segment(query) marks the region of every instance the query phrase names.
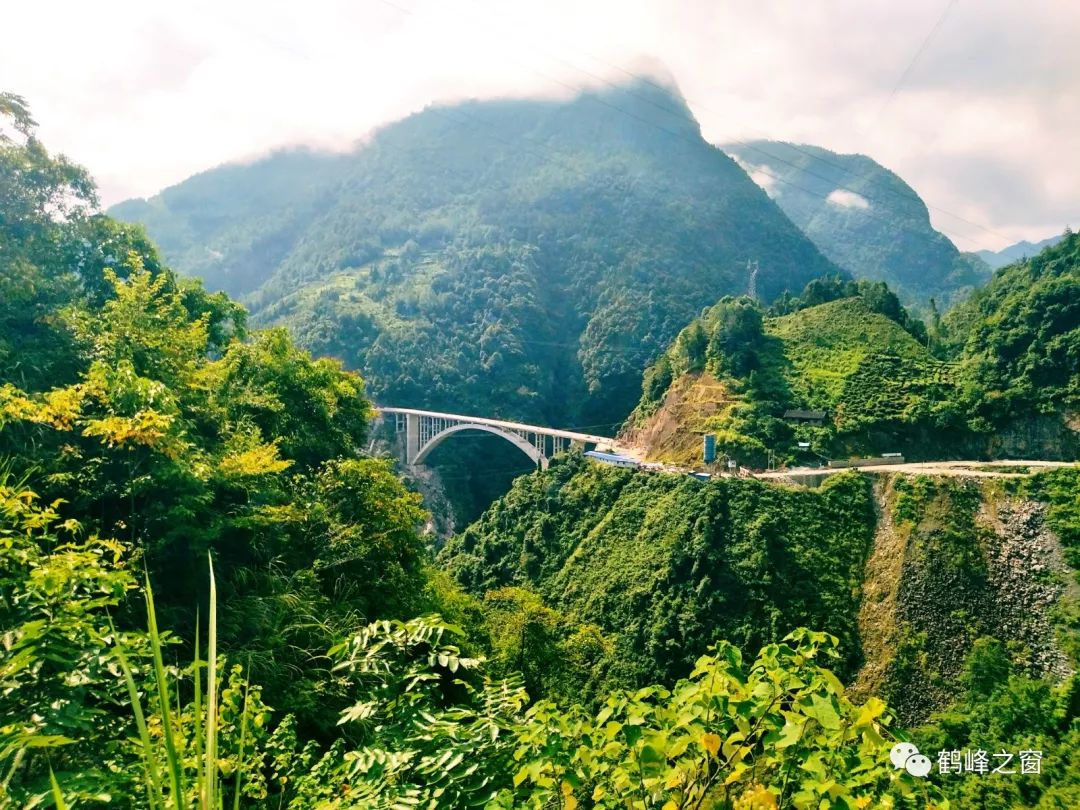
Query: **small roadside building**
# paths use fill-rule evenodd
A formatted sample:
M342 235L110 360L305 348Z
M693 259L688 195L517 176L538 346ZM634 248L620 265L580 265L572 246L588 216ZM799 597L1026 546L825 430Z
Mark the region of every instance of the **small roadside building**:
M783 414L783 419L792 422L817 426L823 425L827 415L827 411L815 410L788 409Z

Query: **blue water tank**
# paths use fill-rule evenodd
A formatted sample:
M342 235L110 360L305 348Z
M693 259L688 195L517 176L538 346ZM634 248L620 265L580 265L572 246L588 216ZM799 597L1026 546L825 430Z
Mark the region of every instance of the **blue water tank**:
M703 459L705 464L710 464L714 462L716 458L716 438L714 434L704 434L703 451Z

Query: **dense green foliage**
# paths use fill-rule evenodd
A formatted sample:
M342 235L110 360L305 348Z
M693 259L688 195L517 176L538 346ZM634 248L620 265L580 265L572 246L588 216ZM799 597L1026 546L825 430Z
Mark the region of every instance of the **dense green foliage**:
M777 302L779 316L769 317L749 299L723 299L685 330L664 356L645 372L642 398L630 424L646 427L653 418L682 420L675 426L683 438L667 447L647 447L652 455L688 462L699 459L701 433L716 434L719 451L748 466L763 467L770 458L779 461L816 461L821 455L902 451L918 456L917 443L925 430L953 428L960 420L951 404L952 377L949 365L935 359L911 332L924 339L921 322L912 321L888 290L871 283L848 284L827 280L811 283L802 296ZM658 414L676 380L705 371L721 384L709 409L682 415ZM824 425L799 424L782 419L788 409L825 411ZM798 441L811 442L812 451L799 453Z
M32 492L0 484L0 537L4 542L2 594L18 607L6 608L7 648L0 662L6 688L0 696L0 805L40 806L50 795L56 807L112 805L166 809L275 806L296 808L511 807L813 807L826 800L833 807L864 808L890 794L932 800L937 794L886 764L892 716L881 700L853 706L836 677L820 665L836 655L836 638L803 630L763 649L749 666L733 646L720 643L697 661L690 678L669 689L660 686L609 695L598 712L529 699L518 678L482 678L482 660L464 656L451 642L462 632L433 616L406 622L373 622L329 651L338 681L355 702L342 711L339 723L351 731L325 750L300 741L289 716L273 727L260 690L218 657L212 571L206 660L196 642L194 662L187 669L164 666L169 637L158 629L153 595L146 586L147 631L116 634L107 615L136 587L117 543L95 541L48 547L74 528L38 505Z
M22 98L0 92L0 120L12 127L0 127L0 380L15 380L26 389L35 390L56 381L72 381L75 369L71 362L70 332L57 323L58 310L78 299L99 303L109 286L103 272L107 266L122 272L121 264L131 250L141 256L148 271L156 272L158 268L153 249L141 230L94 214L97 201L95 185L85 171L64 158L50 155L34 134L36 126ZM223 297L206 295L193 286L185 292L190 307L214 313L211 324L216 330L227 318Z
M65 752L81 764L70 772L93 785L122 745L123 720L107 709L124 700L124 686L101 655L110 633L103 611L120 603L135 584L132 575L119 564L123 551L121 544L94 537L81 541L72 536L78 526L72 521L61 522L54 506L42 506L34 494L4 475L0 479L0 617L3 621L4 642L0 654L0 680L5 685L0 700L0 806L11 806L11 784L30 792L45 793L47 773L36 753L49 747L65 744ZM53 762L65 780L70 779L65 758ZM72 789L79 790L79 782L71 781ZM18 780L11 778L22 765Z
M442 551L441 561L469 591L480 594L510 585L534 587L552 606L584 622L595 624L614 642L606 676L620 683L670 682L688 673L696 657L718 638L726 638L746 650L780 639L797 625L827 624L842 640L843 671L850 674L860 658L855 624L860 573L873 533L873 510L867 480L843 475L817 491L794 491L745 480L717 480L706 484L686 477L650 475L590 463L578 455L555 462L546 474L519 478L510 492Z
M16 123L0 145L0 570L0 807L295 808L701 808L944 807L937 780L917 781L888 763L895 718L913 714L903 684L932 695L952 678L966 695L919 731L923 744L1041 746L1064 772L1003 785L945 784L959 805L1068 807L1077 794L1075 681L1051 677L1076 660L1075 605L1054 599L1068 570L1061 562L1043 576L997 582L978 488L907 478L891 490L895 535L909 540L900 584L912 597L884 688L857 704L840 683L863 663L862 580L880 521L870 480L848 472L811 491L734 478L709 481L597 466L575 453L526 478L443 551L444 572L433 570L419 527L425 514L386 461L366 456L372 411L359 375L301 351L283 329L249 333L244 311L224 295L176 278L140 230L96 213L93 185L81 170L41 147L22 99L0 94L0 112ZM896 420L879 388L898 383L915 394L906 409L932 398L906 370L934 369L919 329L884 286L828 278L813 284L771 318L751 299L726 298L686 329L645 380L659 398L688 374L745 382L744 438L766 449L782 429L764 403L830 401L844 419ZM980 373L960 379L973 402L1008 398L1011 412L1056 412L1075 405L1075 378L1058 391L1032 392L1044 376L1073 363L1075 239L1042 261L1008 273L974 302L967 353ZM1080 508L1075 470L1017 482L1014 492L1037 499L1074 565ZM520 244L474 247L510 278L543 250ZM1052 607L1059 645L1024 649ZM941 604L947 615L917 618L910 608ZM488 395L512 395L493 377ZM613 309L607 335L622 334ZM970 622L971 607L994 609ZM1031 622L1016 607L1038 606Z
M304 724L320 724L335 701L326 667L310 666L349 626L378 617L408 616L426 606L419 498L405 489L385 461L361 457L371 413L361 380L332 360L313 360L279 330L248 335L242 310L222 294L205 292L197 283L179 281L161 263L140 230L92 213L93 191L84 175L39 146L28 123L20 137L0 145L0 177L11 189L0 224L4 283L19 294L0 299L0 456L12 476L28 479L33 490L84 535L119 538L160 584L158 596L163 619L188 640L206 593L200 563L211 550L222 568L221 639L235 655L247 658L274 701L298 712ZM56 211L76 195L83 206Z
M1064 808L1074 806L1080 793L1080 771L1074 753L1080 722L1076 669L1078 628L1074 570L1063 565L1056 548L1060 538L1070 559L1075 556L1069 525L1080 512L1080 470L1064 469L1012 481L1013 494L1045 502L1046 524L1058 537L1047 537L1032 519L1044 513L1038 506L993 492L996 486L946 479L896 477L887 496L894 522L890 533L903 540L903 560L898 582L884 585L897 593L895 625L865 627L864 648L886 645L894 648L877 681L869 685L890 704L905 723L926 722L914 733L922 751L985 751L993 767L1001 764L1000 751L1013 753L1013 771L1018 771L1018 751L1038 751L1044 759L1040 774L1021 778L1015 774L942 775L939 782L958 807L1017 808L1021 807ZM1049 553L1031 556L1030 549L1049 545Z
M868 658L846 655L839 672L850 676L858 666L861 696L868 685L908 723L921 723L915 739L936 760L937 750L1042 751L1042 775L982 778L971 775L942 776L937 781L958 806L1071 808L1080 779L1072 752L1080 728L1075 676L1078 621L1070 574L1031 519L1040 508L1015 496L1045 503L1046 524L1063 543L1066 560L1075 565L1080 488L1076 469L1056 470L1009 482L1010 497L997 484L933 477L893 476L875 510L867 478L845 473L820 490L785 489L733 478L701 483L689 478L631 471L566 458L547 472L523 479L478 522L445 548L442 561L468 588L480 593L511 583L536 588L565 615L596 624L612 642L613 657L599 669L613 683L676 678L690 666L686 659L716 630L750 648L819 610L827 611L830 629L850 635L844 650L866 651ZM865 596L866 554L873 543L895 544L896 567ZM868 599L893 606L866 625L860 613ZM578 688L585 694L597 683L595 668ZM1039 548L1048 543L1048 551L1018 552L1019 547ZM1025 570L1036 559L1037 574Z
M686 394L681 377L706 372L721 384L721 399L712 394L711 411L671 416L685 440L646 449L660 457L684 454L695 447L700 433L715 433L720 450L748 465L763 467L768 458L805 462L828 456L901 452L913 458L1012 454L1076 456L1080 443L1067 422L1080 403L1080 238L1072 234L1035 258L999 271L987 287L927 328L909 314L884 284L831 278L812 280L798 297L782 295L765 314L750 300L725 298L689 325L644 375L642 397L630 425L646 428L672 390ZM782 420L788 409L825 411L825 424L818 426ZM811 454L797 452L798 441L811 442ZM1043 423L1043 436L1023 429ZM1014 428L1019 435L1006 441L1006 433Z
M1008 647L990 635L977 639L965 665L962 696L951 710L935 715L931 723L917 730L914 736L923 750L1006 752L1037 751L1044 762L1040 776L1021 779L1009 774L990 774L983 778L940 780L944 793L959 807L977 807L989 810L1009 810L1013 808L1071 808L1080 803L1080 761L1076 758L1080 737L1080 682L1075 675L1062 685L1029 676L1015 663ZM1016 757L1008 767L1019 771L1020 761ZM1003 759L991 759L995 768Z
M888 791L915 787L885 764L885 705L853 706L814 657L834 655L835 638L803 632L770 647L748 668L730 645L717 647L674 689L599 693L613 647L599 629L546 606L525 589L501 589L473 601L424 567L418 499L404 489L385 462L363 457L370 409L359 377L298 350L282 330L248 334L242 311L223 296L176 280L140 233L95 214L89 185L83 211L57 217L49 202L72 192L65 164L39 147L28 130L0 150L0 164L16 189L26 183L17 171L29 158L58 173L35 199L3 220L12 259L3 280L22 283L19 305L5 309L5 341L21 350L0 381L0 623L5 628L0 656L0 803L8 805L196 807L285 805L295 807L508 806L662 806L809 805L827 797L846 806L866 806ZM459 632L433 619L396 623L372 618L414 615L435 604L473 620L499 680L482 680L479 661L443 639ZM590 683L601 710L531 701L522 682L537 692L564 695ZM158 585L156 600L146 585L146 625L133 601L135 560ZM295 713L272 727L266 698ZM201 559L215 560L221 586L206 582ZM82 248L100 260L72 263L67 246ZM25 235L50 239L55 249L36 251Z
M738 650L725 642L697 660L689 677L670 688L656 686L610 694L596 713L541 700L522 712L527 696L513 680L489 681L479 690L452 673L469 671L480 662L461 658L443 639L451 629L429 620L370 627L347 644L340 667L359 685L374 683L373 695L345 713L344 719L370 718L376 722L370 746L360 750L348 772L357 805L340 799L320 806L546 808L685 808L866 807L890 793L919 796L915 782L890 770L885 762L888 709L878 700L856 708L845 698L839 681L817 661L835 656L836 639L804 630L763 648L755 661L746 664ZM466 700L445 708L446 680L467 694ZM335 799L338 776L325 783L317 798ZM919 797L933 801L937 791L933 787Z
M1006 267L996 273L991 283L945 317L943 339L963 357L963 399L982 421L993 424L1017 414L1080 411L1080 235L1070 232L1059 242L1031 258Z
M635 402L642 368L718 293L742 293L750 283L747 261L759 262L757 289L768 299L834 269L730 159L704 140L679 93L636 82L618 90L590 91L568 101L497 101L432 108L382 129L348 155L284 152L246 166L229 166L199 175L147 201L131 201L112 209L120 219L145 223L174 268L243 297L258 324L286 324L304 347L363 370L371 392L382 403L514 417L567 426L620 423Z
M940 305L958 301L987 280L991 268L975 254L960 253L947 237L932 228L925 202L899 177L863 154L838 154L819 147L770 141L757 141L723 146L751 173L759 172L774 201L825 255L856 278L887 282L907 304L924 309L934 297Z

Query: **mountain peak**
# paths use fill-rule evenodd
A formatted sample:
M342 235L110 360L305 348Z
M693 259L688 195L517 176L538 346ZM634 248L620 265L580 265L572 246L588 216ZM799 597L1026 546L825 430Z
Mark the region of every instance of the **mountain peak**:
M365 370L372 389L380 398L461 412L497 413L523 419L588 424L622 419L639 396L641 367L718 294L743 294L752 284L766 300L837 270L730 159L699 136L698 125L676 88L637 76L632 81L590 88L571 99L495 99L427 109L385 128L351 153L297 167L307 184L275 182L286 168L280 158L208 175L135 209L115 209L143 223L159 239L168 262L183 273L202 276L209 287L245 296L255 323L290 325L306 346ZM569 369L560 378L535 372L543 368ZM398 349L386 349L392 332Z
M653 127L685 136L700 137L700 126L685 99L673 75L662 66L655 72L630 74L626 81L611 81L599 86L585 90L580 94L579 99L594 98L602 103L610 105L615 111Z
M981 250L976 254L995 270L999 268L1026 257L1033 257L1046 248L1056 245L1064 238L1064 234L1059 234L1033 243L1027 240L1023 240L998 251Z
M838 154L822 147L767 140L722 145L824 254L856 277L886 281L908 305L924 307L930 297L945 305L985 282L990 270L977 256L960 253L952 242L932 226L927 206L914 189L893 172L863 154Z

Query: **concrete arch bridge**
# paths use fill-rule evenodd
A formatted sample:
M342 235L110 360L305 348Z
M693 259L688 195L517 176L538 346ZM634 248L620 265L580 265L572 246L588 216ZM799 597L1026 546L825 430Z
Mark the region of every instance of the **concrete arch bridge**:
M404 460L408 466L421 465L434 449L455 433L467 430L485 431L501 437L519 449L541 468L546 469L549 461L554 455L573 447L585 447L612 448L613 440L608 437L481 417L405 408L375 406L377 411L384 420L393 419L396 434L404 434Z

